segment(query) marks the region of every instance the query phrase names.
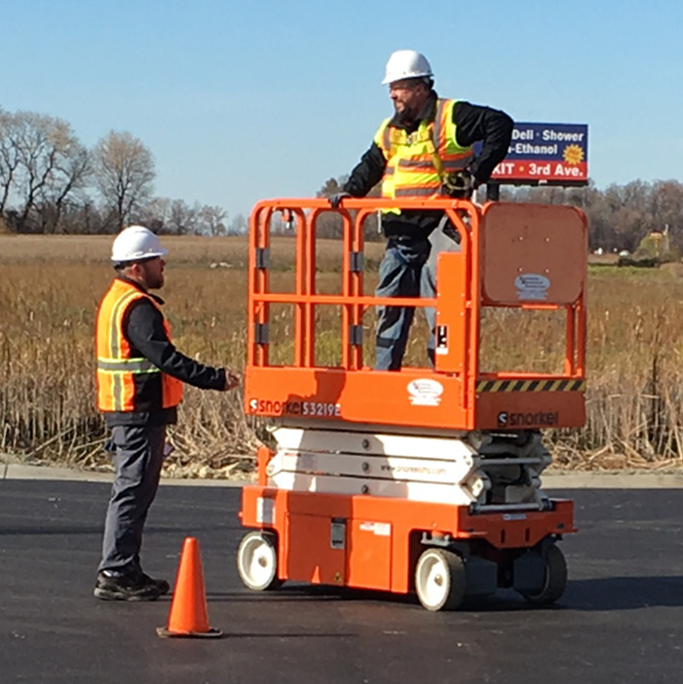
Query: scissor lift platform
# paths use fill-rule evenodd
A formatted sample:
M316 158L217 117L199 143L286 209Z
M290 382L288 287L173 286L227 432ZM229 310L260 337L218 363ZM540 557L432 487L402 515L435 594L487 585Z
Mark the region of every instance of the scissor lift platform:
M339 213L343 222L342 293L333 295L316 293L316 222L329 205L325 200L278 200L257 204L250 221L249 349L245 380L245 409L248 414L274 419L274 447L259 450L258 484L244 488L241 518L246 527L255 528L243 538L238 554L239 575L251 589L271 589L287 579L404 593L414 591L429 610L458 607L465 596L491 594L499 587L514 587L531 602L552 602L564 592L567 565L555 541L573 530L573 502L548 498L541 489L540 474L551 460L540 439L540 429L582 426L585 420L585 341L586 225L582 212L570 207L508 204L477 205L459 200L400 200L401 209L432 209L445 212L461 236L460 251L438 255L437 292L435 299L379 298L363 293L363 222L379 209L398 204L393 200L349 200ZM483 309L492 308L565 312L564 364L560 374L507 371L483 372L480 368L480 326ZM405 368L399 372L377 371L363 365L362 317L370 307L387 305L436 308L437 344L434 368ZM270 285L270 223L275 212L286 212L296 225L296 282L293 292L274 292ZM315 358L315 313L327 305L341 309L342 364L326 367ZM280 303L294 307L293 364L271 364L270 308ZM532 340L510 340L508 345L533 344Z

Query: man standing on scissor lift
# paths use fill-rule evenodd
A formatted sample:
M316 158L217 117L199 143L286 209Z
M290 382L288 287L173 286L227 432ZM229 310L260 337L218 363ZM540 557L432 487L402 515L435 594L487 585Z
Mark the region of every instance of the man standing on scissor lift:
M433 73L427 58L412 50L399 50L391 55L386 67L385 79L395 110L394 116L382 122L370 147L364 154L340 193L330 197L331 206L338 208L344 197L363 197L381 180L383 198L410 198L451 197L469 199L474 189L488 180L495 167L507 154L513 127L513 120L504 112L462 101L440 99L433 88ZM432 248L429 238L438 226L457 240L456 232L441 212L432 211L383 209L382 230L388 240L384 257L379 270L378 297L435 297L435 276L433 269L425 268ZM376 341L376 368L380 370L400 370L414 313L414 307L379 307ZM426 312L432 334L428 348L429 358L434 359L434 311L429 308ZM479 157L474 156L472 146L480 140L483 144Z

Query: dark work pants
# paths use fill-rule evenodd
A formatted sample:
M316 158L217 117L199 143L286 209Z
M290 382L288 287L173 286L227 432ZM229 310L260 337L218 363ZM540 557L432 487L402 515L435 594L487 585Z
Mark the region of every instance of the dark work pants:
M115 476L106 517L101 562L98 570L132 571L140 571L140 553L144 525L148 512L157 492L164 455L166 426L117 426L112 428L113 458L115 469Z

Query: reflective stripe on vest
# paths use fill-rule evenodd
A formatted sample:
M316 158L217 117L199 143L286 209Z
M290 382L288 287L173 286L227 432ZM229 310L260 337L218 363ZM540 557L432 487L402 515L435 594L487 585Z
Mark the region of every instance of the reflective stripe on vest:
M115 373L120 372L145 373L157 373L162 372L145 357L126 359L108 359L98 358L97 369L103 372Z
M386 119L377 131L374 141L382 150L387 162L382 182L382 197L388 198L407 197L434 197L443 196L442 185L446 175L465 169L473 158L472 147L461 147L457 142L456 127L453 121L453 111L456 101L450 100L438 100L434 121L421 121L416 131L410 135L403 129L389 126L390 119ZM400 210L387 210L391 212L400 213Z
M133 357L131 346L123 334L122 326L126 312L132 303L142 298L147 298L158 308L154 299L131 284L116 278L102 300L98 311L96 340L97 352L97 367L98 409L102 411L135 411L138 405L136 393L142 379L136 384L135 377L161 376L161 393L158 406L150 409L170 408L178 405L182 397L182 382L164 373L146 358L137 356ZM170 340L170 327L164 318L164 327Z

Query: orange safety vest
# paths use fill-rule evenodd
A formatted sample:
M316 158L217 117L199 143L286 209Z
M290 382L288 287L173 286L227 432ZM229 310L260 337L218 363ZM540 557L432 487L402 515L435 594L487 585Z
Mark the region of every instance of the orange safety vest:
M162 371L145 358L132 355L133 349L123 332L123 323L126 312L132 303L142 298L147 298L160 310L154 298L126 281L116 278L100 303L97 318L96 330L97 364L97 405L99 410L105 412L125 412L173 408L181 402L183 389L182 382ZM149 396L149 391L143 392L150 382L158 382L161 375L161 395L156 406L149 406L149 399L143 408L140 402L140 395ZM170 326L164 318L164 328L170 340Z
M433 121L421 121L416 131L408 135L406 130L390 126L390 119L386 119L381 125L375 136L374 141L381 149L387 162L382 181L382 197L388 198L411 197L436 197L443 196L442 187L443 181L446 176L466 168L473 158L472 146L462 147L457 143L456 126L453 122L453 109L457 101L438 99L436 106L436 113ZM398 210L389 210L399 214Z

